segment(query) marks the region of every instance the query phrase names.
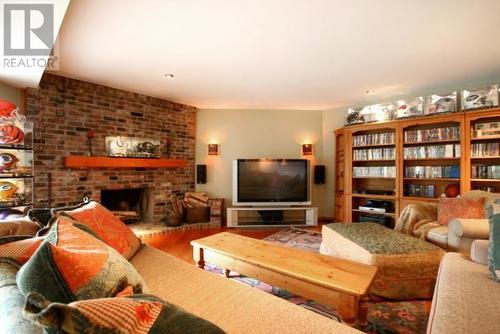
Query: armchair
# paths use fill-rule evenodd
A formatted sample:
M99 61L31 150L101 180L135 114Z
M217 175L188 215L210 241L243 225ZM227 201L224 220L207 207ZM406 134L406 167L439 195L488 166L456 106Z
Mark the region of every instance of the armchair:
M412 203L404 208L396 224L395 230L407 234L424 239L445 249L458 252L469 255L472 242L477 239L487 240L489 236L489 225L487 219L461 219L459 218L451 220L447 227L437 224L438 210L438 205L433 203ZM464 194L463 197L473 199L481 197L486 198L485 208L491 203L500 198L500 194L494 194L481 191L471 191Z

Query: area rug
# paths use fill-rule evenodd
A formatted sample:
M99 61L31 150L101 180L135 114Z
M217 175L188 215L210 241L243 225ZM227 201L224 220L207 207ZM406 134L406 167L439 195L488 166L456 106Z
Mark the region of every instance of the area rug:
M411 301L386 301L372 302L368 303L368 326L363 330L368 333L377 333L381 334L398 333L405 334L422 333L426 332L427 321L430 311L431 301L423 300L413 300ZM290 293L284 290L270 285L255 279L242 276L234 272L230 272L230 278L236 281L259 289L317 313L340 322L336 309ZM321 243L321 233L293 228L280 231L264 239L264 240L281 244L296 248L314 252L319 252L319 248ZM206 263L205 270L221 275L223 275L222 269L216 266Z

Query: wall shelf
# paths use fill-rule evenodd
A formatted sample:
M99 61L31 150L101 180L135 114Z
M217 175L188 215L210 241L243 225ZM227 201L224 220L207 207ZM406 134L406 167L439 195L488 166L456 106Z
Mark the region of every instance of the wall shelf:
M69 168L175 168L187 166L188 162L184 159L159 159L137 158L129 158L97 156L69 156L65 158L65 166Z

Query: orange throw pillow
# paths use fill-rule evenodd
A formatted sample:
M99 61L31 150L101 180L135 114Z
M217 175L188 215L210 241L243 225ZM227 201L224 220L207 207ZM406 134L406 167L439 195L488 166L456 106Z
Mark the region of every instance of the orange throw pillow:
M18 240L14 240L9 242L8 238L0 238L0 259L6 258L14 261L21 265L27 262L36 251L39 247L43 241L45 237L34 237Z
M128 260L137 252L141 245L140 239L133 233L131 229L118 218L113 213L97 202L93 201L74 210L61 212L61 213L69 216L81 224L85 225L96 234L95 235L108 245L116 250Z
M477 199L477 200L461 198L462 197L451 198L441 197L438 208L438 224L445 226L447 226L451 220L456 218L471 219L480 219L484 218L484 198Z

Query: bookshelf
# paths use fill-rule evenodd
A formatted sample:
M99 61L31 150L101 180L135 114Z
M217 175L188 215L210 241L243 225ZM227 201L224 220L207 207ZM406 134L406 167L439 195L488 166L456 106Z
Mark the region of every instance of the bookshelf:
M397 177L398 173L397 152L398 133L396 124L384 123L382 124L370 124L356 127L350 134L349 150L351 159L347 166L351 173L347 189L351 191L347 197L350 204L347 218L351 221L362 221L375 220L389 226L394 226L398 206L397 195ZM368 209L375 204L385 206L384 212L376 212Z
M342 164L344 173L342 178L335 178L337 188L342 188L342 200L336 201L336 209L341 211L343 215L336 216L336 222L352 222L361 221L363 217L384 219L388 227L392 227L401 210L410 203L437 203L448 186L460 186L460 193L475 189L487 190L500 193L500 108L494 109L454 113L344 127L336 131L336 136L341 133L343 137ZM367 212L360 208L371 201L383 201L391 203L384 213Z
M461 183L462 149L464 142L464 113L436 117L427 117L403 121L400 124L402 141L400 147L402 151L401 164L401 173L402 177L399 183L403 199L401 205L405 206L414 201L435 202L445 191L448 186L455 185L462 187Z
M487 110L474 113L469 113L466 118L467 155L466 168L469 181L466 186L466 190L483 190L496 192L500 192L500 109L494 110Z

